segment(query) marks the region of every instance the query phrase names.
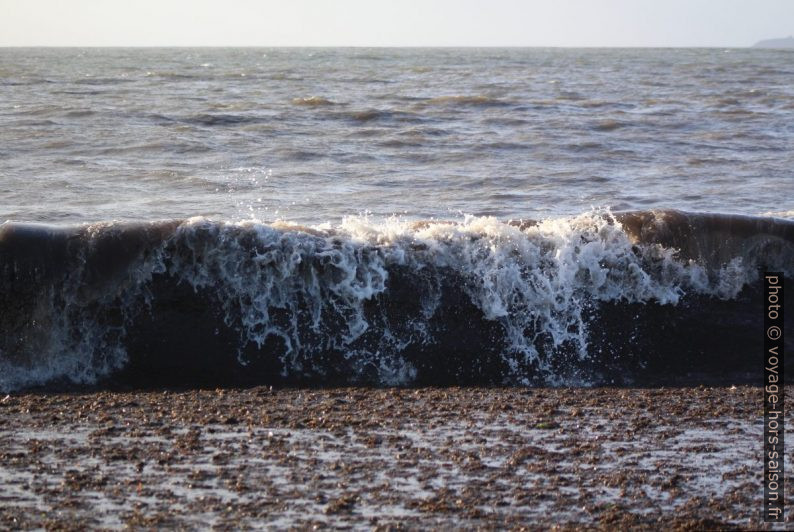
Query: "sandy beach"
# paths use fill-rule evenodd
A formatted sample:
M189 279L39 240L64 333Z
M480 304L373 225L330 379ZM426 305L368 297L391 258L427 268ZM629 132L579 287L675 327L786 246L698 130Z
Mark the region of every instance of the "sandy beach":
M246 389L25 394L0 397L0 528L78 529L139 527L226 528L273 526L281 528L335 527L361 529L440 527L540 529L559 527L712 529L721 528L761 529L761 388L752 387L633 389L610 388L576 389L460 388L384 389L346 388L320 389L275 389L261 387Z
M712 2L550 1L431 2L150 0L121 2L0 0L0 530L356 530L794 530L794 511L784 512L786 474L794 461L794 433L785 434L786 375L794 372L792 286L794 282L794 1L735 2L717 12Z

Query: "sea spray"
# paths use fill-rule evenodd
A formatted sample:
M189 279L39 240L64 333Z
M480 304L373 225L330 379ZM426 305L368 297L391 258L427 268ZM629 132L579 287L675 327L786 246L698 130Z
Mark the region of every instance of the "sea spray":
M732 256L722 261L700 241L722 228L695 231L699 251L692 254L692 230L702 218L673 212L614 215L603 209L576 216L524 223L472 216L449 222L418 222L362 216L345 218L339 225L298 226L287 223L225 222L202 218L143 224L96 224L66 230L4 223L0 235L4 311L0 324L0 389L9 391L52 382L88 384L135 369L139 378L160 381L168 377L143 372L178 367L186 377L197 372L227 382L340 382L394 385L483 381L513 384L594 384L628 379L647 365L636 348L640 336L653 336L642 324L661 308L683 308L687 300L736 301L764 263L787 262L791 256L791 228L784 222L765 222L771 229L746 235L741 221L725 222L736 234ZM611 319L602 309L629 317L610 337L593 343L593 333Z

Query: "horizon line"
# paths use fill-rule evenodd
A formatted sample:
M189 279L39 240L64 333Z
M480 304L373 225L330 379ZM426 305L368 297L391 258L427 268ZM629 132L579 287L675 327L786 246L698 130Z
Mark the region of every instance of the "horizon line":
M599 45L442 45L279 45L257 44L224 44L214 45L174 44L137 44L133 45L121 44L106 45L90 44L48 44L44 45L36 44L0 45L0 48L177 48L253 48L283 48L304 49L308 48L319 49L335 48L356 49L413 49L417 48L456 49L464 48L479 49L488 48L497 49L501 48L528 49L533 48L542 49L546 48L569 49L745 49L754 48L755 44L749 45Z

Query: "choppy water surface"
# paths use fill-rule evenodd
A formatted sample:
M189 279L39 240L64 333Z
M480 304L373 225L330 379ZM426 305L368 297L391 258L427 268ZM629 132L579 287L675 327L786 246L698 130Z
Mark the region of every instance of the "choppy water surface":
M794 218L794 72L791 52L762 50L334 49L0 49L0 216L0 234L0 392L52 384L97 384L109 377L134 386L289 383L338 384L521 384L526 385L717 382L754 382L762 365L760 275L775 270L791 281L794 270L794 221L766 217Z
M227 219L254 218L320 223L367 211L380 215L400 214L412 218L451 218L461 213L512 218L576 214L595 206L611 206L614 210L664 208L789 216L794 208L794 53L773 50L375 49L0 49L0 220L70 222L168 218L201 215Z

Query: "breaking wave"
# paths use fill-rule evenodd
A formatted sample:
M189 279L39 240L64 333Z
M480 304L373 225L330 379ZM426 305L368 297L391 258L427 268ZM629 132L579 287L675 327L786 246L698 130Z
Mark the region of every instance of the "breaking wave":
M578 216L540 221L509 221L470 216L454 221L415 222L348 217L340 225L297 226L286 223L226 222L201 218L141 223L104 223L66 228L9 222L0 226L0 390L11 391L29 387L121 383L139 386L249 384L362 384L385 385L443 384L585 385L698 381L731 382L753 378L761 367L761 322L760 271L778 271L791 278L794 261L794 221L663 211L614 214L595 210Z

